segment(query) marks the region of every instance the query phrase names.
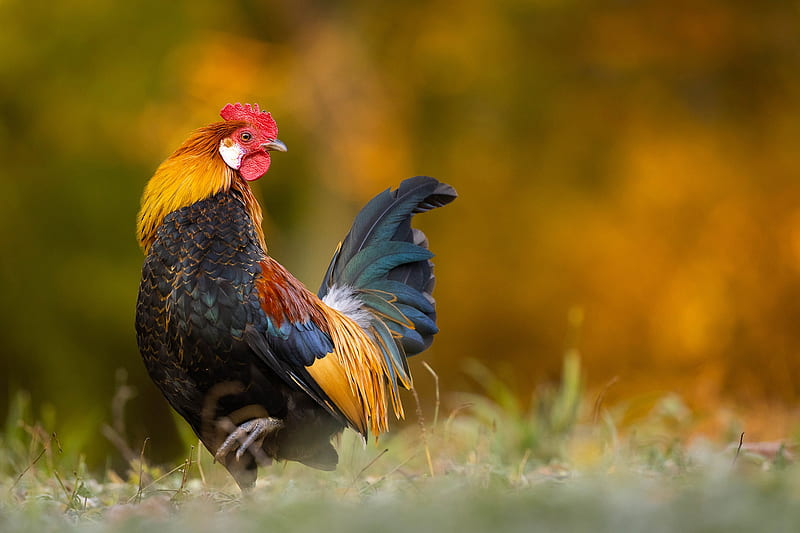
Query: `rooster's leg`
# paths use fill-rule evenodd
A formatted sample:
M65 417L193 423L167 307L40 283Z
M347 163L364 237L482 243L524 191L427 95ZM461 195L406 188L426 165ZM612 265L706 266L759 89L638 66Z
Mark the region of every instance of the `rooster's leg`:
M226 455L238 446L236 453L236 458L238 461L251 445L255 444L255 450L261 451L260 448L265 437L270 433L283 427L283 421L279 419L268 417L250 420L240 425L233 431L229 435L223 443L218 449L215 455L216 461L222 461ZM258 453L250 452L257 457Z

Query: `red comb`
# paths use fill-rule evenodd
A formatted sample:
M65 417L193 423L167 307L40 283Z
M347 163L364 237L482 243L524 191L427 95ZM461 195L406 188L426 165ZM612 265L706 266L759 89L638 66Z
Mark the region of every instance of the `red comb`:
M247 104L235 103L237 104L228 104L221 110L220 115L224 120L228 121L235 120L248 122L269 136L276 137L278 132L277 126L270 113L265 111L260 110L258 104L251 105Z

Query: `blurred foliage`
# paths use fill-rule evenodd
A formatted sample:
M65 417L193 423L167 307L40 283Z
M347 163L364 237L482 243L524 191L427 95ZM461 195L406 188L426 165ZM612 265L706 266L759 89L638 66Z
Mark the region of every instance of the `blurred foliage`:
M571 352L565 355L561 385L557 388L543 386L532 396L530 405L526 405L500 380L487 368L475 361L470 361L466 370L482 389L481 394L459 394L462 404L467 410L468 416L456 419L456 426L465 422L470 426L477 425L493 432L493 452L499 455L504 463L516 463L534 456L536 460L545 462L566 457L565 446L576 425L580 403L583 398L581 387L580 363L577 353Z
M116 370L126 368L135 396L127 405L131 443L151 437L155 460L180 457L178 432L165 403L146 377L134 344L133 315L141 258L133 233L139 195L151 172L194 128L217 119L216 111L228 102L255 101L273 112L288 148L257 187L267 212L265 226L272 253L314 288L356 210L373 194L413 174L430 174L455 185L462 197L453 206L420 219L436 251L441 334L426 357L441 376L442 390L482 390L463 373L464 359L476 358L521 399L542 382L556 382L575 309L583 316L580 346L588 384L607 404L675 390L698 410L698 424L727 402L759 413L747 420L749 432L784 434L787 428L777 414L800 398L800 196L798 147L800 134L800 16L796 2L464 0L456 10L451 2L296 2L181 0L171 2L84 0L37 3L2 0L0 8L0 151L2 158L0 208L0 413L15 390L29 390L37 420L48 420L65 447L84 450L92 462L102 461L110 447L97 428L111 422ZM434 398L427 378L418 379L424 400Z

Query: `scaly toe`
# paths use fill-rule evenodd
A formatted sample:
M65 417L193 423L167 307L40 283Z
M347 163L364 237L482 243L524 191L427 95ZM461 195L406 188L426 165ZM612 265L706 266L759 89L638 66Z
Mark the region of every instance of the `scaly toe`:
M215 460L222 462L225 457L236 447L236 458L238 461L253 444L257 444L256 448L259 448L264 439L269 433L274 431L283 427L283 420L272 418L257 418L244 423L232 431L215 453Z

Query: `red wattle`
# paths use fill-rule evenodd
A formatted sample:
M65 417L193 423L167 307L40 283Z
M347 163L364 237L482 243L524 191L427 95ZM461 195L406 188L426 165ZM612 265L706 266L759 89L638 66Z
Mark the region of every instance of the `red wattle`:
M239 169L241 176L248 181L253 181L258 179L264 175L268 170L271 162L269 154L261 153L257 153L244 158Z

